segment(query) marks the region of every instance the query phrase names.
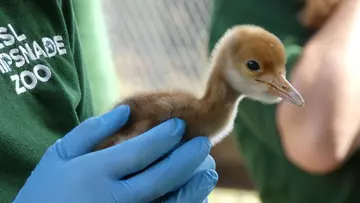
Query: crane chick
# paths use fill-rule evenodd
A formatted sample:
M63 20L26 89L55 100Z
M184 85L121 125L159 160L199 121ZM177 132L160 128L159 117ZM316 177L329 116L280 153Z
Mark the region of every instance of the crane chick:
M212 53L210 62L211 72L204 94L199 98L190 93L179 91L167 91L137 94L123 100L117 105L126 105L130 106L131 111L128 123L117 133L99 145L97 149L102 149L122 142L143 133L168 119L175 117L182 119L186 122L187 128L184 138L187 140L197 136L208 136L214 146L232 131L235 118L237 114L238 105L242 98L248 98L268 104L274 104L279 102L283 99L300 106L304 106L304 100L291 84L286 80L285 73L285 66L286 62L285 49L280 40L274 35L262 28L254 25L238 25L228 30L219 41Z

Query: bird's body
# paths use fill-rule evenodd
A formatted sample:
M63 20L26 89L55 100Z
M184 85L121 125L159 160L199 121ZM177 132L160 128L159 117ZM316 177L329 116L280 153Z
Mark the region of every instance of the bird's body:
M187 130L184 136L186 140L198 136L208 136L214 145L219 142L232 131L234 121L236 117L238 105L242 98L246 97L267 103L276 103L280 101L282 97L299 105L303 105L303 101L301 97L291 85L286 80L284 76L285 70L285 53L284 48L280 40L265 30L256 26L244 25L242 26L237 26L227 32L219 42L213 52L211 62L211 73L204 94L199 98L192 94L180 91L156 92L140 93L126 98L116 105L130 105L130 118L128 123L116 134L99 145L98 149L105 148L119 143L143 133L161 123L171 118L180 118L186 122ZM260 70L254 70L256 66Z
M131 110L131 115L129 121L119 132L104 143L100 148L105 148L136 136L169 119L175 117L184 120L187 124L186 139L190 139L199 135L208 136L214 144L220 141L232 130L232 124L237 112L237 106L241 99L240 95L230 89L225 87L226 84L219 84L215 86L219 90L209 90L201 99L190 93L181 91L165 92L159 92L139 94L132 96L121 101L118 105L128 105ZM212 83L222 82L214 78Z

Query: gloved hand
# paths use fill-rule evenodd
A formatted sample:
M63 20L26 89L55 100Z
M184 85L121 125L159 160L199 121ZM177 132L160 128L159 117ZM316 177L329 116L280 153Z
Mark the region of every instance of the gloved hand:
M179 142L184 132L184 122L178 119L172 119L139 136L122 143L100 151L90 152L94 146L106 137L111 135L121 128L127 121L130 111L127 106L121 106L106 114L86 120L49 148L15 199L14 203L129 203L165 202L172 203L180 202L201 203L212 190L217 182L217 175L214 170L215 164L212 158L208 155L211 147L208 139L204 137L198 137L176 148L168 157L140 173L127 179L122 178L128 175L141 170L174 148Z

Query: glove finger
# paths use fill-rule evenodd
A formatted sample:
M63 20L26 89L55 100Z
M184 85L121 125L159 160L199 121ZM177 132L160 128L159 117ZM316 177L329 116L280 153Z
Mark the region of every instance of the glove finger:
M209 155L208 155L204 162L193 172L193 177L197 176L198 174L203 172L206 171L211 170L215 170L215 166L216 167L214 159ZM172 196L175 194L172 192L177 191L179 193L178 189L182 186L180 185L179 187L175 188L174 189L170 191L169 195L166 195L167 197ZM154 203L157 202L164 202L164 199L169 199L167 198L162 197L157 200L153 201ZM193 178L189 181L193 181L194 178ZM203 202L205 203L207 201Z
M63 138L59 140L55 144L56 150L61 158L66 159L71 159L85 154L89 152L100 142L107 137L113 134L121 128L127 121L129 117L130 113L130 107L122 105L103 115L98 117L94 117L86 120L76 127L71 131Z
M202 172L202 171L211 169L214 170L216 169L216 164L212 156L210 155L208 155L203 163L197 168L196 169L193 173L193 176L200 172ZM176 190L180 188L178 188L173 189Z
M218 180L218 175L216 171L209 169L211 170L207 170L200 172L191 179L186 185L170 195L165 202L168 203L181 203L185 202L198 203L203 203L207 198L216 185Z
M180 141L185 130L185 125L184 121L174 118L176 119L171 119L155 127L141 135L135 137L125 142L88 155L83 158L89 158L94 159L93 163L95 163L99 170L117 179L121 179L125 176L141 170L145 168L150 164L160 158L175 146Z
M208 138L204 137L197 137L186 143L177 149L166 158L160 162L141 173L128 179L119 182L119 186L121 190L117 195L128 200L123 202L148 202L158 198L178 187L183 185L190 180L193 175L193 173L204 161L210 152L211 144Z

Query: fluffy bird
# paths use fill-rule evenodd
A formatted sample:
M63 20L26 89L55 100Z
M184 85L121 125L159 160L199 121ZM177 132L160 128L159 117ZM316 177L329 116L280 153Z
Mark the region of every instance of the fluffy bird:
M131 110L129 121L121 130L99 145L97 149L105 148L119 143L134 137L171 118L176 117L182 119L186 122L187 126L186 132L184 136L185 141L197 136L208 136L213 145L217 144L232 131L234 121L236 117L239 103L243 98L248 98L268 104L274 104L279 102L283 99L288 101L296 105L301 106L305 104L304 100L294 87L287 80L285 74L285 66L286 62L285 49L281 41L273 34L258 26L252 25L237 25L227 31L218 42L212 53L210 63L211 71L204 94L198 98L190 93L179 91L167 91L148 93L140 93L124 99L118 105L129 105Z
M317 30L321 28L334 12L337 7L341 1L342 0L306 0L305 5L303 9L300 13L300 19L299 19L303 26L304 26L312 30Z

